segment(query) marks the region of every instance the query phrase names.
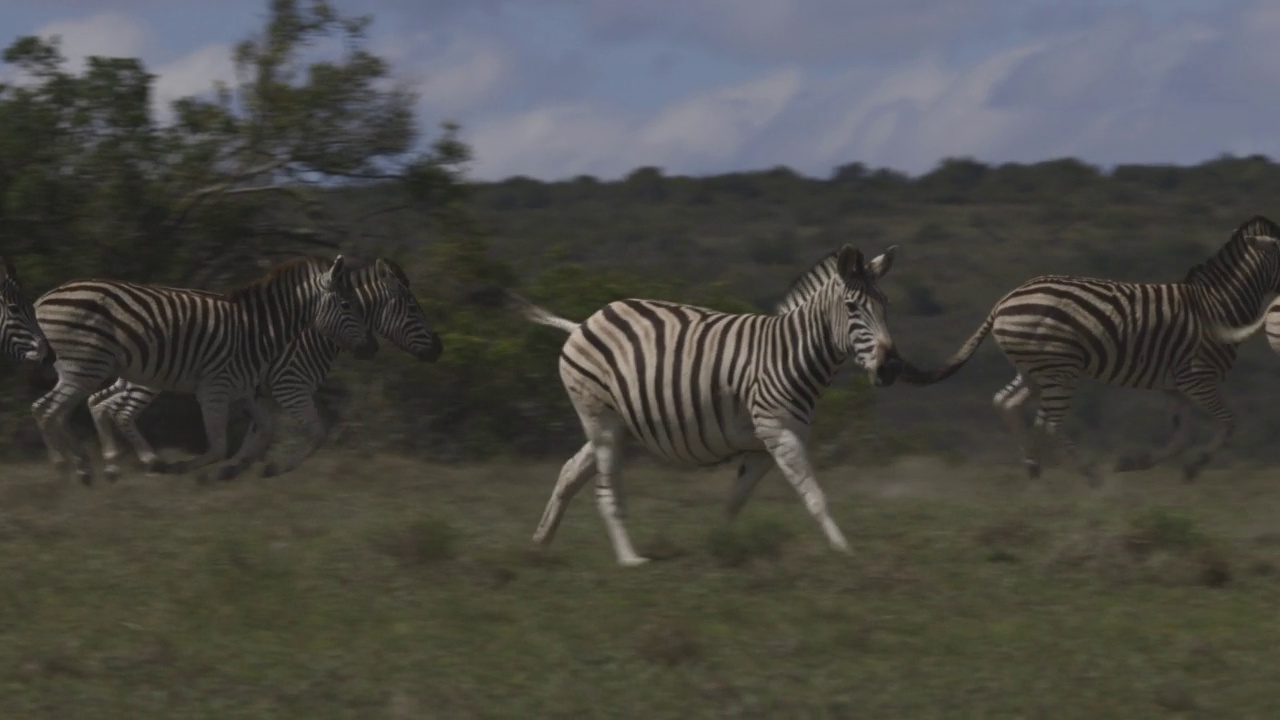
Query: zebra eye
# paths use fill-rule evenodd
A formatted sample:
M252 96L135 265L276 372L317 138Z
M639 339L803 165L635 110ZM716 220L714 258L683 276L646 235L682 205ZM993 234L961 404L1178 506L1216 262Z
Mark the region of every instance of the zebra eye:
M351 305L349 301L343 300L340 303L340 308L344 311L348 311L351 309Z
M7 308L8 312L15 315L20 314L20 306L16 303L8 303Z

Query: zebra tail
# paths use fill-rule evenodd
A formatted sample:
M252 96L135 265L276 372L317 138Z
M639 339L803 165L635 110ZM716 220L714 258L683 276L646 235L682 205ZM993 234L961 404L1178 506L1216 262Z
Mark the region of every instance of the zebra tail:
M580 324L558 316L520 296L510 291L505 291L510 301L524 318L531 322L559 329L571 334Z
M1242 343L1254 334L1265 325L1269 312L1269 307L1264 309L1259 318L1247 325L1239 327L1230 327L1213 322L1212 332L1220 343L1235 345Z
M905 363L900 379L908 384L917 385L929 385L947 379L965 365L990 332L994 323L995 313L994 308L985 320L943 367L934 370L926 371L920 370L909 363Z

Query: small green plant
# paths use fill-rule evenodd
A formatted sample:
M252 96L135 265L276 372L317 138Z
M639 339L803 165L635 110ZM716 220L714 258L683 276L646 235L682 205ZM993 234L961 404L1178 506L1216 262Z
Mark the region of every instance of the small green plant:
M440 518L430 517L415 521L400 529L386 533L375 543L380 550L404 566L411 566L435 564L451 560L456 558L457 532L448 522Z
M792 531L776 519L764 518L719 526L711 531L708 536L708 548L711 555L721 564L727 567L738 567L744 565L757 558L777 558L781 554L783 547L793 536Z
M1130 550L1139 555L1146 555L1156 551L1184 551L1203 548L1209 544L1207 536L1200 530L1195 519L1164 508L1153 508L1136 515L1130 522L1130 530L1127 539Z

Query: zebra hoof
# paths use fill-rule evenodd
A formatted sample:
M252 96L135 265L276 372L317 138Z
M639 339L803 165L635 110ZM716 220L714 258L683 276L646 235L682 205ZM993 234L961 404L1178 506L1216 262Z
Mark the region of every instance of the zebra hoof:
M118 481L121 473L120 468L115 465L106 465L103 470L103 475L106 480L111 483L114 483Z
M1195 480L1210 460L1209 456L1205 455L1199 457L1186 465L1183 470L1184 482L1191 482Z
M146 472L153 475L158 474L170 474L174 472L173 466L168 462L161 460L154 460L144 465Z
M268 462L263 465L261 472L261 477L266 478L274 477L279 474L279 469L276 463L272 462Z
M232 465L223 465L213 472L211 476L213 481L218 482L226 482L232 480L240 474L240 469Z
M1136 471L1149 469L1153 464L1152 459L1149 453L1143 453L1136 455L1125 455L1118 458L1114 467L1114 471L1119 473Z
M1039 463L1034 461L1025 461L1026 470L1030 479L1034 480L1041 477L1041 467Z

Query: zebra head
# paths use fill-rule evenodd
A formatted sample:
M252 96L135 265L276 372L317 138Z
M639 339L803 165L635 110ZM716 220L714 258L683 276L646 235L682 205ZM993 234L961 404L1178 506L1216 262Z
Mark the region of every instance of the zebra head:
M428 320L410 288L408 278L397 264L380 258L373 266L376 286L364 308L375 331L418 360L435 363L444 348L441 339Z
M36 319L33 304L25 295L19 283L15 268L10 259L2 258L0 274L0 346L4 353L15 359L38 363L44 360L48 352L48 343Z
M347 267L342 255L338 255L332 267L319 278L320 287L313 324L314 328L323 336L349 351L358 359L368 359L374 356L378 349L378 344L361 311L358 298L351 283Z
M868 373L875 386L890 386L902 371L903 362L895 347L886 322L887 299L875 283L892 267L897 246L892 246L868 263L861 252L846 244L838 253L836 267L841 280L840 287L843 310L839 321L844 327L837 327L836 338L843 351Z
M1278 265L1274 264L1280 259L1280 237L1276 237L1270 234L1252 234L1244 236L1245 242L1254 249L1262 252L1264 257L1273 263L1272 268L1274 271ZM1266 289L1270 292L1280 292L1280 272L1272 272L1271 286Z

